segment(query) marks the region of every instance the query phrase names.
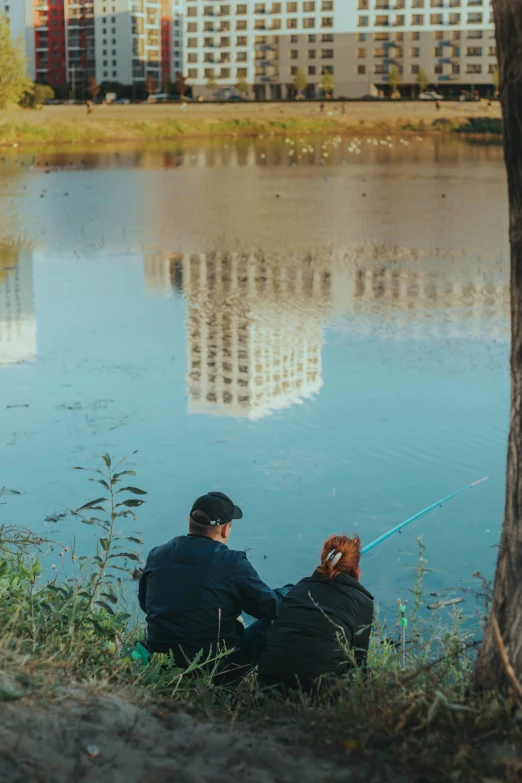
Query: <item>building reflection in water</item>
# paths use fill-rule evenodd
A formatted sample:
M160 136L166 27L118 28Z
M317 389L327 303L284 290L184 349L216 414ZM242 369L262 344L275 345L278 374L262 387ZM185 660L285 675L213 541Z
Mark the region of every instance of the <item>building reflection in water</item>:
M35 358L37 351L37 330L34 306L32 256L31 251L14 246L0 244L0 365L22 362Z
M332 277L329 263L308 258L291 261L256 253L147 255L146 263L147 290L182 290L188 302L187 340L189 412L244 417L255 420L309 398L318 392L323 385L321 357L324 319L331 302Z

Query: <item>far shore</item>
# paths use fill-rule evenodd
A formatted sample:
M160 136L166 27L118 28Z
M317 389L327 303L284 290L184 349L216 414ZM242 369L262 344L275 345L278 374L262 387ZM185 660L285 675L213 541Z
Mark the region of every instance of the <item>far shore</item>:
M185 108L178 104L99 105L89 116L84 105L45 106L39 110L24 110L17 107L0 113L0 146L42 145L69 143L98 143L172 139L189 137L283 135L295 133L329 134L410 132L435 133L468 133L477 136L501 136L501 110L498 101L489 106L486 101L474 102L442 102L438 110L434 102L411 101L389 102L326 102L322 111L319 102L271 103L187 103Z

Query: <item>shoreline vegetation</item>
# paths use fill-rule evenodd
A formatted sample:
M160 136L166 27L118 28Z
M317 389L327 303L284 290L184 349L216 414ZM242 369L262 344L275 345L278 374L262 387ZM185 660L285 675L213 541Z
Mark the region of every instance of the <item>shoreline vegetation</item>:
M497 106L489 112L481 105L463 108L458 105L436 111L433 107L400 105L346 104L344 115L339 103L326 105L323 114L317 105L279 108L274 104L243 107L191 105L183 112L179 106L139 106L97 107L92 115L87 115L83 106L44 107L41 111L22 110L0 113L0 146L33 146L82 144L87 145L98 144L224 137L273 137L297 134L334 135L382 135L395 133L457 136L487 141L502 141L502 121Z
M96 482L95 499L66 514L72 526L83 522L95 532L95 552L80 558L73 547L46 541L29 531L5 525L0 530L0 765L5 783L26 780L53 783L72 780L113 781L124 769L129 783L178 780L247 781L319 783L352 780L476 782L518 779L522 765L522 707L516 694L474 693L470 686L475 655L491 596L490 586L479 574L475 588L465 588L468 615L447 591L426 595L423 583L428 566L422 540L409 594L407 635L401 640L401 620L378 613L370 643L368 675L357 670L313 698L301 692L286 698L259 689L253 674L233 690L216 687L212 677L215 661L227 653L221 651L211 660L195 660L189 671L180 670L168 656L156 655L147 663L134 644L143 638L144 626L135 623L135 591L141 536L134 531L146 492L131 484L135 473L124 460L116 464L105 454L100 468L90 471L90 480ZM4 491L2 517L9 510Z

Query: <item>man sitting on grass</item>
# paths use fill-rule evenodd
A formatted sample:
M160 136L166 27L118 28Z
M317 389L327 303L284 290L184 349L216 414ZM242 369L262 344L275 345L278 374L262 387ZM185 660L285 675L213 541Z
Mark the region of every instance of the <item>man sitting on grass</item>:
M211 492L195 500L189 518L189 535L176 537L150 552L139 585L139 603L146 616L148 631L147 647L150 652L172 654L178 666L186 668L199 652L203 651L202 661L210 654L215 655L219 649L234 650L219 663L218 681L224 683L239 679L254 666L267 643L268 629L278 615L281 602L289 587L272 590L260 578L243 551L230 550L226 545L232 529L232 520L242 519L242 511L223 493ZM259 620L245 629L238 619L243 611Z

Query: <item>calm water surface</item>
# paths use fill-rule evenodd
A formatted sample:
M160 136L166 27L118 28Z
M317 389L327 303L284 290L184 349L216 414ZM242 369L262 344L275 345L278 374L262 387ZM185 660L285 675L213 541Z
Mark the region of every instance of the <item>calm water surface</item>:
M393 603L411 579L407 567L416 561L416 536L423 534L432 590L471 581L474 570L492 574L502 514L509 394L507 198L501 149L434 140L326 140L306 137L301 140L226 141L103 151L89 154L9 152L0 163L0 484L22 494L4 495L3 520L26 523L67 543L75 536L83 552L93 545L93 531L71 516L57 523L43 521L93 497L83 474L70 469L75 465L92 466L104 451L120 457L135 450L136 483L151 493L138 521L147 548L183 531L193 497L214 488L227 492L245 509L245 519L234 527L234 546L249 547L254 564L269 583L291 582L312 571L322 542L328 533L358 531L365 543L415 512L469 482L491 473L490 482L448 504L378 549L364 561L364 582L383 603Z

